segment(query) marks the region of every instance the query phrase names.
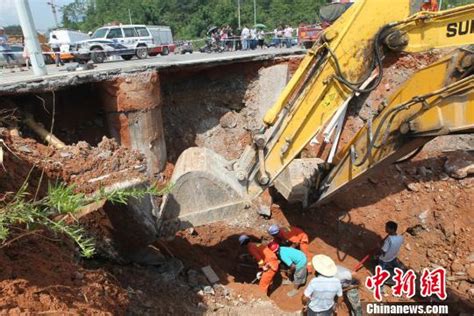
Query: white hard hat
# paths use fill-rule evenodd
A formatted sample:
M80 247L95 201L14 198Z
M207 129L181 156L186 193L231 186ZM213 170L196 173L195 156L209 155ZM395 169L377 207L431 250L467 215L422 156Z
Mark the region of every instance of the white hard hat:
M325 255L319 254L321 255L317 255L313 256L312 261L313 268L319 273L324 276L329 277L335 276L337 272L337 268L336 265L333 260L329 257Z
M0 26L0 31L4 31L4 28Z

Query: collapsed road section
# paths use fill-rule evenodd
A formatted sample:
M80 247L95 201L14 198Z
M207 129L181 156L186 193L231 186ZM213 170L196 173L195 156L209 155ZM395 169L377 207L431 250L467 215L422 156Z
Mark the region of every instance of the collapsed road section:
M295 55L279 57L269 53L266 57L246 58L229 62L179 67L158 71L150 69L89 78L79 83L55 78L50 82L24 82L3 90L0 100L2 112L2 198L7 200L27 183L27 194L37 200L49 195L51 186L59 183L68 185L75 193L93 196L105 191L145 187L151 185L166 189L176 158L186 149L194 145L207 146L224 154L230 147L227 158L237 157L251 140L251 131L257 129L264 112L269 107L294 71L301 57ZM182 264L170 264L168 248L156 239L162 232L159 210L161 200L159 196L148 195L140 199L129 199L126 206L101 199L78 210L67 222L79 222L95 240L95 261L69 260L74 252L69 242L59 237L59 245L50 246L48 242L57 238L47 233L42 238L40 231L24 237L19 233L18 243L13 243L2 253L4 265L13 267L5 270L3 289L19 285L23 294L13 291L11 296L4 296L1 308L24 311L73 310L93 313L96 309L116 313L127 309L138 311L142 308L134 293L126 293L128 280L118 281L102 270L95 272L97 268L132 263L160 268L149 273L161 283L167 272L174 279L183 269ZM47 248L44 252L31 250L29 259L21 262L30 268L41 264L54 252L63 254L58 263L65 273L43 278L44 282L37 282L35 277L14 264L13 257L25 247L26 242L36 249ZM31 297L46 285L60 282L70 290L65 292L47 291L40 303ZM190 289L188 294L191 300L184 310L200 311L206 308L200 297ZM91 282L94 278L107 280L108 287L101 290L111 296L109 301L96 294ZM84 288L77 304L64 301L79 288ZM154 304L155 311L169 311L161 297L158 303ZM167 285L157 283L157 292L166 293L169 289ZM125 278L137 279L130 270ZM17 301L26 298L29 303L22 305Z

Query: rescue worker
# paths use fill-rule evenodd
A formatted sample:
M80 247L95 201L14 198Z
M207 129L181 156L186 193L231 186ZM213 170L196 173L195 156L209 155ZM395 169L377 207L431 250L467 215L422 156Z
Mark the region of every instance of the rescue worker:
M259 279L259 286L260 290L266 294L268 294L268 290L271 284L274 277L278 271L279 267L279 261L277 255L272 251L265 245L261 243L252 242L249 236L245 235L241 235L239 238L239 242L242 247L246 246L249 253L255 260L262 271L257 274L257 279Z
M423 11L437 11L439 10L438 1L436 0L423 0L423 3L420 10Z
M268 228L268 232L274 239L274 241L281 245L288 246L301 250L305 255L307 259L307 268L310 273L312 272L311 259L313 255L309 250L309 239L307 234L303 230L299 228L294 226L284 227L280 227L277 225L272 225Z
M301 251L291 247L281 246L277 242L273 241L268 246L268 248L278 255L279 259L289 268L288 274L287 272L288 278L292 276L293 280L294 289L288 292L287 295L291 297L295 296L298 292L299 287L303 286L306 282L307 274L307 260L305 254Z
M336 265L332 259L325 255L317 255L312 258L312 262L315 273L315 278L312 279L304 292L302 298L302 302L304 306L304 311L306 311L308 316L320 315L323 316L330 316L334 314L334 308L336 304L337 308L342 302L343 292L341 282L335 275L337 274L337 269ZM337 298L337 305L336 302L336 296Z
M386 237L383 241L383 244L379 251L379 257L378 255L379 264L383 269L389 271L392 276L395 268L401 268L401 264L398 260L398 256L402 245L404 240L403 236L397 234L398 224L392 221L388 221L385 225L385 230L388 235Z

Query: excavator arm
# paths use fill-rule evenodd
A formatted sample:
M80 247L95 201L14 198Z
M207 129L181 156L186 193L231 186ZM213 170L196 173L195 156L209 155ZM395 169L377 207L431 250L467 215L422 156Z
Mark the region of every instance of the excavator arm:
M460 46L474 43L474 4L472 4L443 11L433 12L420 12L405 20L394 23L391 29L384 39L384 43L391 49L396 51L401 50L411 53L422 52L437 48L442 48Z
M358 0L329 28L324 32L320 42L310 49L297 70L273 107L265 114L262 131L254 136L254 142L236 162L229 162L210 150L202 148L190 148L181 154L175 166L170 192L164 199L158 216L163 227L181 228L191 225L198 225L229 218L255 203L264 189L277 182L279 176L313 138L320 142L334 133L328 131L329 127L344 117L350 100L371 92L378 86L383 77L383 57L388 50L395 54L400 51L417 52L435 48L466 45L474 43L474 4L435 13L423 12L413 14L413 0ZM321 201L378 164L387 162L405 151L409 152L435 135L433 130L424 138L418 137L416 142L402 140L411 139L423 129L416 130L412 127L424 128L437 126L431 116L438 115L438 125L443 127L437 133L456 128L465 130L459 123L460 112L458 102L442 103L449 99L446 94L441 93L442 98L425 96L446 86L454 89L450 101L466 94L468 90L457 90L441 79L450 72L442 67L449 65L447 61L433 66L415 78L420 89L416 91L408 86L392 102L393 106L407 102L416 96L423 97L429 101L434 110L420 110L427 102L417 103L411 106L410 111L398 111L384 120L378 118L383 133L372 134L376 122L366 128L368 132L360 131L352 146L338 154L334 151L324 165L337 164L325 179L321 188ZM464 102L462 108L464 119L472 118L472 102ZM403 121L411 128L403 135L398 135L390 128L401 128L397 124ZM440 80L435 84L427 75L425 83L420 77L430 72ZM373 137L377 142L364 143L364 137ZM419 115L409 119L403 113L410 113ZM387 132L391 137L386 139Z
M265 166L266 176L260 171L258 180L261 186L273 181L280 173L303 149L312 138L320 139L324 128L341 107L345 107L355 93L365 93L375 89L383 77L382 66L382 45L393 51L420 52L432 49L466 45L474 43L474 4L438 12L420 12L405 19L410 1L392 1L388 3L378 0L358 1L332 26L323 35L323 43L318 43L310 51L275 105L265 116L264 121L267 126L279 124L272 132L266 147L265 161L259 163ZM369 83L371 72L377 72L375 80ZM384 5L391 10L381 12ZM365 82L369 86L363 88Z
M336 192L349 184L355 184L357 179L361 179L370 172L374 172L404 157L422 146L436 136L458 133L467 133L474 132L474 53L468 50L460 50L452 55L441 60L418 72L402 85L399 89L389 100L387 105L375 119L369 121L336 157L336 164L322 183L320 190L319 204L325 201Z

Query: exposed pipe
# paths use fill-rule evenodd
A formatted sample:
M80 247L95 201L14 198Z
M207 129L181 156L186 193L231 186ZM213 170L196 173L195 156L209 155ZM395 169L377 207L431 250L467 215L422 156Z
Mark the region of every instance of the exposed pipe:
M42 76L47 75L46 65L43 57L41 47L37 35L37 33L32 16L31 11L28 0L16 0L15 2L20 23L23 33L25 41L25 44L29 53L32 65L33 71L36 76Z
M35 121L33 117L30 113L25 113L24 116L23 122L36 133L45 141L49 144L58 149L63 149L66 145L54 135L48 131Z

